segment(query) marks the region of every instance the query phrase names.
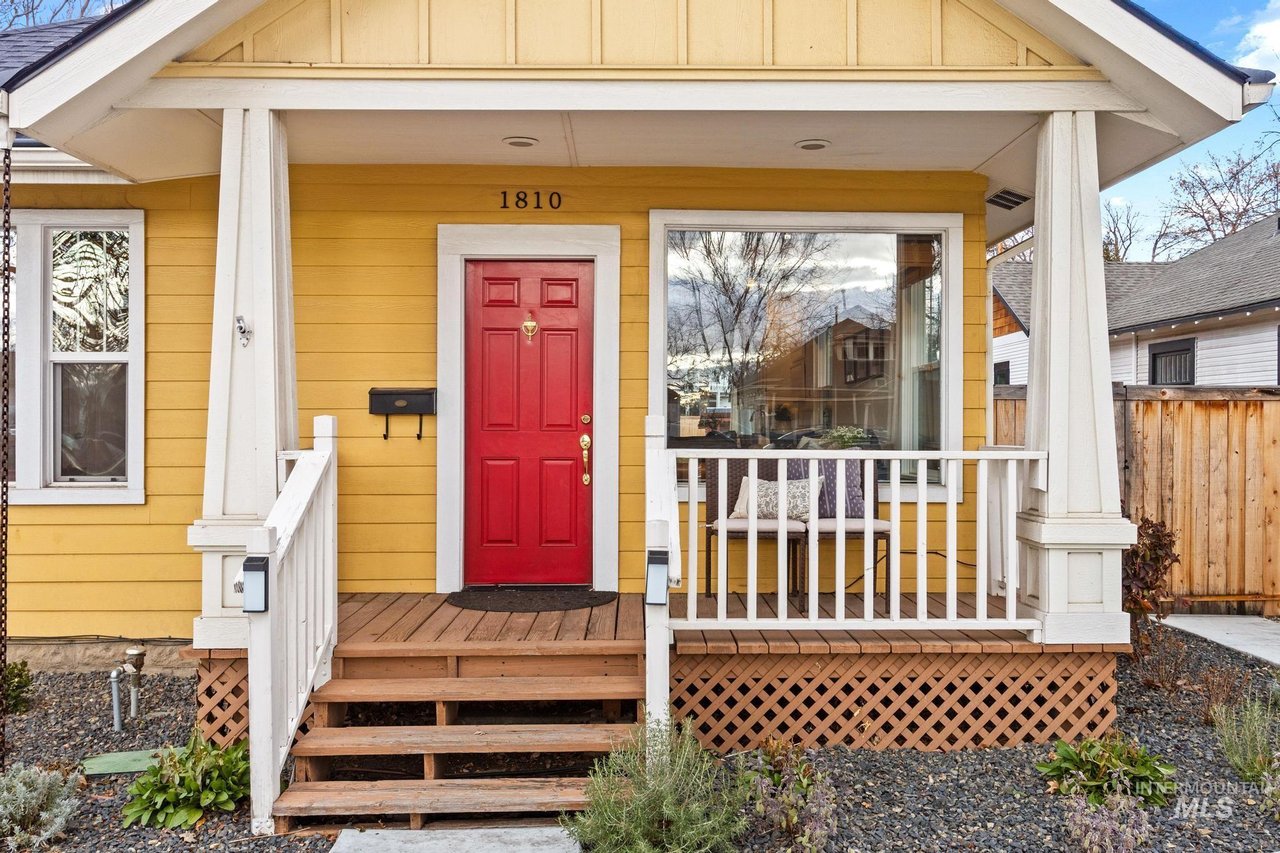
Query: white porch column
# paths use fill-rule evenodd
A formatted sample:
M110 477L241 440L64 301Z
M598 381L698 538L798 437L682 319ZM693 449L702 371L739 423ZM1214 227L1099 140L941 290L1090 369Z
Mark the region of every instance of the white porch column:
M247 645L248 631L234 583L245 552L249 527L266 518L284 481L279 452L298 448L297 394L294 352L287 145L284 127L276 111L228 109L224 112L203 515L189 530L189 544L202 552L202 616L195 620L194 645L198 648L239 648Z
M1035 220L1036 244L1033 266L1033 328L1030 338L1026 446L1048 452L1047 465L1030 477L1017 527L1025 556L1026 600L1044 621L1044 642L1128 642L1128 619L1121 606L1121 553L1136 538L1135 527L1121 516L1108 345L1095 116L1090 112L1056 112L1045 117L1039 134Z

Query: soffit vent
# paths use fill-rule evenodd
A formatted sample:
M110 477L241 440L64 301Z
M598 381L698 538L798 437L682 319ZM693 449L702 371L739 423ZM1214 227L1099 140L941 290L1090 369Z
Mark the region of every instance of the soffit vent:
M1005 210L1013 210L1031 200L1031 197L1015 190L1005 188L995 193L986 199L987 203Z

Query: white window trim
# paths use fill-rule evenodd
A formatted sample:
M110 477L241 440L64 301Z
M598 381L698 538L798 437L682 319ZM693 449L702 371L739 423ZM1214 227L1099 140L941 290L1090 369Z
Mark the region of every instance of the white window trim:
M145 268L144 212L136 210L17 210L12 213L17 242L13 338L17 356L15 406L17 421L15 479L9 491L13 504L40 505L84 505L141 504L145 502ZM51 360L51 337L48 320L50 295L46 286L49 272L45 234L47 228L129 229L129 348L127 356L127 462L125 483L54 483L51 475L55 448L52 378L49 368Z
M593 587L598 590L618 590L620 377L620 305L621 231L618 225L445 225L438 226L437 348L438 352L436 591L441 594L463 588L465 457L465 265L468 260L505 259L583 259L594 263L593 443L592 447Z
M943 238L942 422L942 450L963 449L963 329L964 257L963 213L886 213L682 210L651 210L649 242L649 415L666 423L665 389L666 381L667 301L667 231L672 230L786 230L832 232L903 233L938 232ZM945 502L947 494L946 484L929 484L926 497L929 502ZM901 484L902 501L915 501L915 485ZM679 500L688 500L687 485L679 487ZM705 500L705 486L699 485L699 500Z

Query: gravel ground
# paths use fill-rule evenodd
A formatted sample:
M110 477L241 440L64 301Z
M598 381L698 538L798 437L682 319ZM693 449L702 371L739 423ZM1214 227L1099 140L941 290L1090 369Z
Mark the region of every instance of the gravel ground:
M823 750L814 759L837 787L841 826L827 853L893 850L928 851L990 850L1013 851L1068 850L1061 799L1047 795L1033 764L1045 756L1044 746L945 754ZM1251 672L1257 685L1269 685L1273 677L1265 665L1206 640L1177 632L1187 645L1187 686L1173 696L1144 686L1126 658L1120 660L1119 728L1176 764L1183 805L1148 811L1154 829L1147 850L1280 851L1280 824L1259 809L1256 792L1240 783L1222 755L1212 728L1201 723L1202 694L1196 689L1196 674L1207 666L1239 666ZM193 722L194 679L148 676L142 720L127 723L124 733L111 732L109 695L104 676L37 674L31 711L9 719L13 761L67 769L87 755L184 742ZM225 850L328 850L331 842L319 836L256 839L250 835L246 810L213 818L191 832L122 828L119 816L130 777L105 777L88 781L72 831L59 849L79 852ZM779 850L779 846L758 838L744 847L750 853Z
M194 721L195 678L146 676L141 719L125 722L125 731L116 734L111 727L110 694L105 674L36 674L30 711L9 718L8 727L13 762L69 769L88 756L109 752L155 748L162 745L186 743ZM57 849L71 853L116 853L120 851L261 851L265 850L322 851L330 849L331 842L319 836L255 838L250 833L247 809L243 808L230 815L219 814L191 831L138 828L123 829L120 814L132 776L111 776L88 779L82 794L80 807L69 833Z
M816 762L836 785L840 807L840 833L828 846L828 852L899 850L924 851L992 850L1009 851L1069 850L1062 801L1044 793L1044 783L1032 765L1046 756L1045 746L943 754L853 751L841 748L817 752ZM1119 728L1176 765L1183 804L1148 811L1153 830L1146 850L1280 851L1280 824L1259 809L1257 791L1242 784L1223 756L1212 728L1201 723L1202 694L1193 687L1203 667L1235 665L1250 671L1259 686L1270 684L1272 676L1265 665L1209 641L1177 632L1188 648L1187 686L1174 696L1142 686L1127 658L1120 658ZM748 851L774 851L780 847L761 840L748 845Z

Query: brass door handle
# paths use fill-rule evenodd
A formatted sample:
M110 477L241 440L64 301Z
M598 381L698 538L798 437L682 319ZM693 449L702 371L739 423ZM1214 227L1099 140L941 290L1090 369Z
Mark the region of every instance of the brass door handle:
M590 485L591 480L590 469L590 455L591 439L589 435L583 434L578 441L582 449L583 469L582 481L584 485Z

